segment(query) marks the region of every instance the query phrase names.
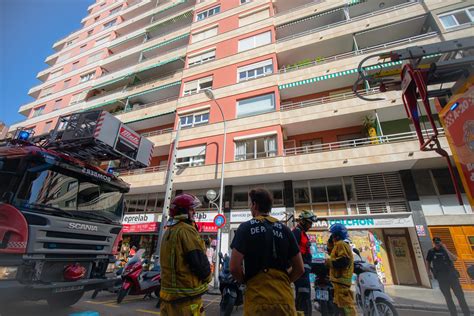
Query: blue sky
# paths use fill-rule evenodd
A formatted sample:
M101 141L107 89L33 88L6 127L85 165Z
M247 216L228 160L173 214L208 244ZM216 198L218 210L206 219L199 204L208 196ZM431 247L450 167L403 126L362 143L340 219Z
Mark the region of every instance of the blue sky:
M81 26L80 22L87 14L87 7L95 0L0 0L0 120L9 125L25 119L17 111L20 105L27 103L33 100L27 93L30 88L41 83L35 76L40 71L46 69L48 65L44 63L45 58L55 52L51 48L53 43Z

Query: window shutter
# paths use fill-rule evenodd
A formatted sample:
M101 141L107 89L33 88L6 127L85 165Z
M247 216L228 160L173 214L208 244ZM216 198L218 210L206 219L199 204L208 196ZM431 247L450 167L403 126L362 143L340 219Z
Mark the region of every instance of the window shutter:
M203 146L198 146L180 149L178 149L177 158L193 157L203 155L205 155L206 147L206 145L201 145Z
M60 69L50 73L49 77L48 79L50 80L58 77L62 75L63 68L62 70L62 68Z
M238 72L241 72L250 70L262 67L273 64L273 60L271 59L251 64L246 66L240 67L238 68Z
M88 56L87 64L90 64L100 60L102 58L103 52L99 52L99 53L92 55L89 57Z
M264 10L263 10L250 14L243 16L239 18L239 27L241 27L267 18L270 16L270 12L268 8Z
M271 43L271 32L269 31L258 35L256 35L256 45L255 47L263 46L264 45Z
M252 37L244 39L243 39L239 41L238 46L238 51L240 52L248 50L253 48L254 46L253 47L254 42L254 38Z

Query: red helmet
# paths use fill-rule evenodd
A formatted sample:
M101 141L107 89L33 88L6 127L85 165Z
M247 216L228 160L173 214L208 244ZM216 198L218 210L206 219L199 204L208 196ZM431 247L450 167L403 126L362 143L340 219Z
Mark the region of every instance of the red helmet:
M195 196L190 194L184 193L179 195L174 198L170 205L170 217L174 217L181 214L186 214L190 211L195 209L201 206L202 205L199 199Z

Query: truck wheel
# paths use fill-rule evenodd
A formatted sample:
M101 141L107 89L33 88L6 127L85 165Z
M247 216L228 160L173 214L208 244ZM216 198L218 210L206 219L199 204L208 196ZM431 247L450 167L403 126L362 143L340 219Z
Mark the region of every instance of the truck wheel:
M77 291L79 292L64 293L60 293L54 294L51 296L47 298L47 302L50 307L55 308L66 308L73 305L79 301L82 297L84 293L83 291Z

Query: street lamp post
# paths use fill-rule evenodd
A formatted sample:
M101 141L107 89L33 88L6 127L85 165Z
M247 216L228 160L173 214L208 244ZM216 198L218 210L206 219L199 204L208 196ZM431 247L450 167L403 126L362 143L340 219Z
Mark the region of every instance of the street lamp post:
M221 176L219 197L219 201L218 214L223 214L223 206L224 184L225 170L226 148L226 143L227 135L226 122L224 114L221 107L215 98L215 97L211 89L207 89L203 91L209 99L214 101L218 108L221 114L223 121L224 126L223 149L222 153ZM219 254L221 250L222 228L218 228L217 241L216 249L215 258L216 265L214 271L214 289L217 289L219 286L219 279L218 281L219 273Z

